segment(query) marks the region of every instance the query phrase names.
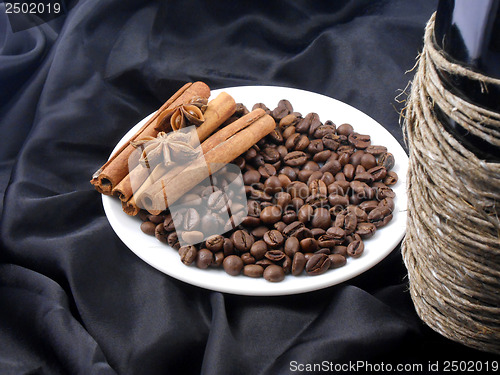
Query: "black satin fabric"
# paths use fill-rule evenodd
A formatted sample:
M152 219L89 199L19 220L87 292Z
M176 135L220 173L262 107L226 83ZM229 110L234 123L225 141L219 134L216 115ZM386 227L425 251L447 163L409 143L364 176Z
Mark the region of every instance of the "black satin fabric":
M371 363L418 363L427 368L429 361L493 359L488 355L452 342L431 331L417 318L408 290L406 274L399 247L373 269L340 285L305 294L279 297L246 297L215 292L188 285L163 274L140 260L116 236L105 217L100 196L88 182L92 174L105 161L116 143L131 126L158 107L186 81L203 80L213 89L238 85L276 85L300 88L328 95L360 109L385 126L403 144L398 112L403 106L394 99L413 77L409 72L421 47L424 25L437 6L436 1L387 0L317 1L196 1L82 0L66 2L67 14L34 28L14 33L0 3L0 177L1 205L0 306L0 374L274 374L307 373L292 370L291 360L297 364L360 361Z

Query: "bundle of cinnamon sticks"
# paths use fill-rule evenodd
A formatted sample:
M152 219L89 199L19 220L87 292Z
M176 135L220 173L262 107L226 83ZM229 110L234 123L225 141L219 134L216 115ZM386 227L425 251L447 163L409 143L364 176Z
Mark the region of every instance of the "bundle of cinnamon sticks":
M237 102L228 94L223 92L209 102L210 89L203 81L186 84L161 106L155 114L92 176L91 182L99 193L117 196L122 202L123 211L133 216L138 214L141 208L153 214L159 214L207 177L235 159L272 131L275 126L274 119L261 109L256 109L224 127L219 129L235 112ZM134 152L136 145L147 139L177 133L179 130L172 130L172 124L178 129L177 119L166 121L178 108L188 112L192 102L208 101L202 117L196 124L196 137L190 142L198 156L187 164L183 163L168 165L160 164L154 166L139 161L138 152Z

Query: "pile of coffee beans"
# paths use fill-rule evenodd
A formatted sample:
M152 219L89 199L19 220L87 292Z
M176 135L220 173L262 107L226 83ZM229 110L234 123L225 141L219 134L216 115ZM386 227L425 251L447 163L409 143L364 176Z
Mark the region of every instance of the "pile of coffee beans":
M273 111L260 102L252 108L262 108L275 119L276 129L233 162L241 170L248 207L230 201L235 198L215 186L226 186L235 180L237 174L227 171L199 185L182 199L195 204L188 208L153 216L142 210L138 216L143 220L141 230L178 250L182 263L202 268L221 267L230 275L244 275L255 278L263 277L270 282L280 282L288 273L295 276L305 274L314 276L345 265L348 257L357 258L364 253L364 240L372 237L377 229L387 224L392 218L394 192L391 186L397 183L398 175L392 170L395 158L384 146L372 145L370 135L357 133L351 124L336 125L331 121L322 122L315 112L304 116L294 111L289 100L281 100ZM236 113L225 125L249 112L245 106L238 104ZM206 233L224 233L211 235L206 239ZM195 208L203 200L208 203ZM215 185L214 178L220 179Z

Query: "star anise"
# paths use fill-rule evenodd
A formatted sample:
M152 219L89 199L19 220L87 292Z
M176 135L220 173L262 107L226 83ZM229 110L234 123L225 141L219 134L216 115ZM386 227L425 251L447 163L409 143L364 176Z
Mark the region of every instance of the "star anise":
M166 124L169 122L173 131L178 130L190 125L199 125L205 121L203 114L208 102L206 98L199 97L195 97L188 104L181 105L169 110L166 110L160 114L156 130L161 131L167 131Z
M157 137L149 136L137 141L132 141L131 144L137 148L142 148L142 150L139 162L146 167L152 168L162 162L166 166L176 163L182 163L190 161L198 157L200 150L195 149L190 143L192 134L188 133L182 132L170 132L172 133L159 132Z

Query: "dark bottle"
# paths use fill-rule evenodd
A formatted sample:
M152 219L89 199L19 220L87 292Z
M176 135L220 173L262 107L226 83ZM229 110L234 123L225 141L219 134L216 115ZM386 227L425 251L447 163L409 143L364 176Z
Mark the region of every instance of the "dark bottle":
M439 0L434 32L439 47L460 64L480 73L500 80L500 0ZM487 90L482 89L478 81L473 80L460 76L441 72L443 83L447 90L472 103L500 114L500 87L491 84L487 85ZM477 157L492 162L500 162L500 149L481 138L469 133L462 127L442 113L438 114L443 126L459 140L463 146L474 152Z

